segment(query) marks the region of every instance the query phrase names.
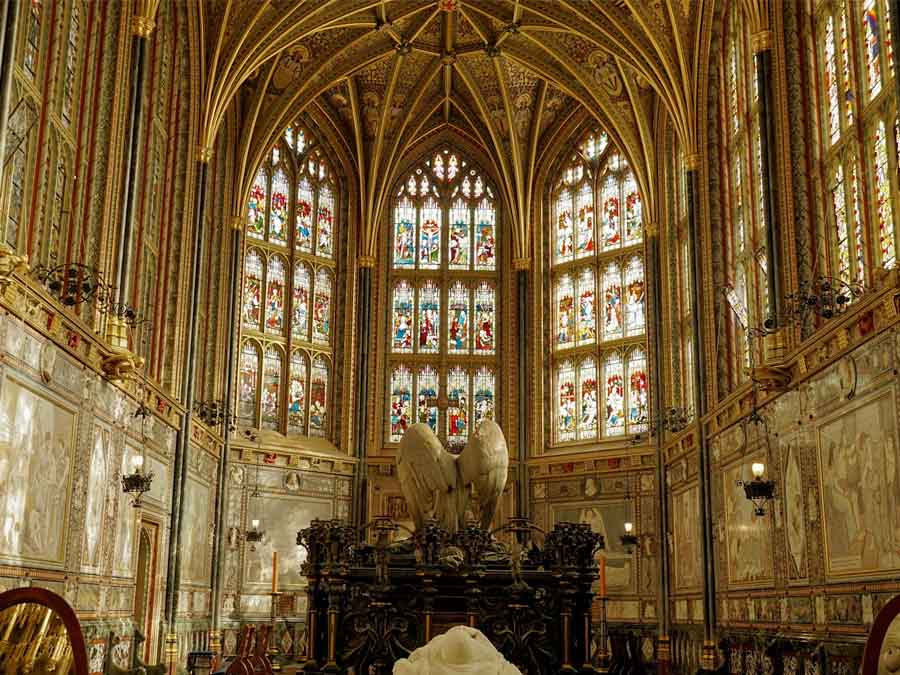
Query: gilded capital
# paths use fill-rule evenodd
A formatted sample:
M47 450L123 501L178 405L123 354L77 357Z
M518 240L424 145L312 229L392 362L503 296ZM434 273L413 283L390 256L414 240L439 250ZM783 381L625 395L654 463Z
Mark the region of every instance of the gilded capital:
M231 229L238 231L243 231L245 223L244 216L237 216L232 219L231 224Z
M762 30L751 35L751 47L754 54L764 51L770 50L772 48L773 34L771 30Z
M699 169L700 163L701 158L700 153L692 153L684 156L684 166L686 170L691 171Z
M212 148L207 146L203 146L197 145L195 152L196 161L200 162L205 164L209 162L212 156Z
M155 28L155 22L152 18L136 15L131 18L131 30L133 35L142 38L149 38Z
M643 226L645 236L649 238L656 238L659 233L659 228L658 224L654 223L645 223Z
M531 257L523 257L519 258L513 259L513 269L517 271L526 271L530 269L531 265Z
M357 264L359 268L374 268L376 263L376 258L373 256L364 255L362 256L358 256L357 260Z

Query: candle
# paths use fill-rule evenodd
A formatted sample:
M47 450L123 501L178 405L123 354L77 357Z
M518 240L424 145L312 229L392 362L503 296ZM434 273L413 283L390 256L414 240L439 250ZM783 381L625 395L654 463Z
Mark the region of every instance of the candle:
M271 591L273 594L277 592L278 564L278 552L273 550L272 567L272 589Z
M605 556L600 558L599 576L600 588L600 596L604 598L606 597L607 593L606 566L606 560Z

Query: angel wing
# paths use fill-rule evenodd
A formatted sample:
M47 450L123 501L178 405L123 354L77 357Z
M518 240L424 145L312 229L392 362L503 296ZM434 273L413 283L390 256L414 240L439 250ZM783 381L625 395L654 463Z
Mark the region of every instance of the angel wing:
M486 418L476 428L472 436L459 456L457 461L460 477L460 492L463 493L469 486L473 486L478 494L481 507L480 522L482 529L489 529L507 480L509 459L508 448L503 434L498 424L492 420ZM460 522L464 519L466 505L465 500L460 499Z
M417 423L408 428L400 442L397 457L397 471L402 492L407 502L417 531L421 528L426 520L433 518L453 534L457 528L457 502L458 486L456 457L444 450L439 440L427 424Z

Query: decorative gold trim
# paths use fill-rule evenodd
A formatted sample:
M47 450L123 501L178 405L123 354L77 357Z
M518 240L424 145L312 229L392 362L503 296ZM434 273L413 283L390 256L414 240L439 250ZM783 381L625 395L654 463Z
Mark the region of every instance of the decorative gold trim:
M520 258L516 258L512 260L513 269L517 271L528 271L531 267L532 261L530 257L522 257Z
M773 40L773 32L767 29L766 30L762 30L751 35L751 45L752 53L756 54L760 52L769 50L772 48Z
M374 268L376 263L376 257L368 255L362 255L357 257L357 266L360 268Z
M195 155L196 161L206 164L209 163L213 153L213 150L212 146L206 146L198 145L196 148Z
M646 223L643 225L645 236L650 239L657 238L659 234L659 227L657 223Z
M715 670L718 664L718 650L715 642L711 641L704 641L702 649L701 667L706 670Z
M231 224L231 229L234 231L243 231L245 224L245 220L241 215L232 219Z
M136 15L132 17L131 24L131 30L133 35L145 39L150 37L156 25L154 20L148 17Z
M6 246L0 246L0 293L4 293L10 281L13 274L26 274L30 268L27 256L18 255Z
M684 155L684 168L688 171L698 170L700 166L701 162L701 157L700 153L693 153Z

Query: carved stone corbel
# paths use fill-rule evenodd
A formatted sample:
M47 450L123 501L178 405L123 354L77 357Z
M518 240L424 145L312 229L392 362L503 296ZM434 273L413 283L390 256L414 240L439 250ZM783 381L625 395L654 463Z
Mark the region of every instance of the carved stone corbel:
M30 268L28 261L27 256L18 255L10 249L4 246L0 246L0 294L5 292L14 274L24 274L28 272Z
M127 379L144 366L145 360L142 356L138 356L127 350L115 350L101 359L101 367L106 378L111 381L122 381Z

